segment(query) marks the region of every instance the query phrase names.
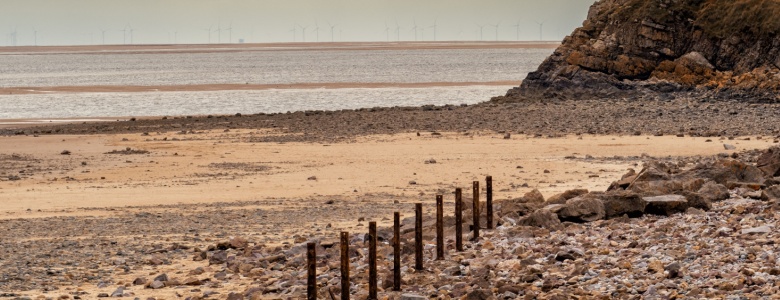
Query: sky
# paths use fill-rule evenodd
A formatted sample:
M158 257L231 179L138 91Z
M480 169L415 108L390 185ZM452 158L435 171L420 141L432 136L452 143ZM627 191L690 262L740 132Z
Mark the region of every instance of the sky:
M544 40L559 41L581 25L593 0L0 0L0 46L109 44L236 43L243 39L245 43L340 41L473 41L477 40L532 41Z

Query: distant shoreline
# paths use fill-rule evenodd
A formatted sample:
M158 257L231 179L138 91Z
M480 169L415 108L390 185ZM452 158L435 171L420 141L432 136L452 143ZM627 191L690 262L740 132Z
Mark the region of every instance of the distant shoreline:
M529 48L547 48L552 49L557 48L560 42L503 42L499 41L489 42L484 41L458 42L448 42L307 42L287 43L203 44L161 44L139 45L85 45L63 46L8 46L0 47L0 55L25 55L63 53L99 54L116 53L139 54L146 53L203 53L226 52L263 51L321 50L403 50L426 49L506 49Z

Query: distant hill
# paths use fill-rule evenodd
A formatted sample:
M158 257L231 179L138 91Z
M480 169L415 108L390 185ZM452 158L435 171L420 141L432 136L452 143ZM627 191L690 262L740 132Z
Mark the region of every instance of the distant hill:
M514 101L528 99L594 99L598 98L661 99L684 97L703 99L731 99L743 101L778 102L780 98L780 0L601 0L592 5L583 26L564 39L561 46L541 64L537 71L530 73L520 86L509 91L506 96L496 97L493 101Z

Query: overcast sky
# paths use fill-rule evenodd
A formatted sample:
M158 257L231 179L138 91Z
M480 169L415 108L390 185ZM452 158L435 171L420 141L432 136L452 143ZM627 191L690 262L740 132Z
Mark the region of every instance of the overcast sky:
M229 43L242 39L246 42L280 42L303 41L310 42L321 41L372 41L401 40L410 41L419 40L434 40L434 23L436 23L436 40L497 40L522 40L540 40L540 23L542 23L542 40L560 40L575 28L581 25L593 0L0 0L0 46L17 45L44 45L99 44L115 44L130 43L132 30L132 44L167 43Z

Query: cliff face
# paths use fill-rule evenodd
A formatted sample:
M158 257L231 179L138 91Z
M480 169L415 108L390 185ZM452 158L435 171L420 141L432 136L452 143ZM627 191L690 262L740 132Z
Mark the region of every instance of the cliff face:
M601 0L592 5L586 21L569 36L565 38L561 46L522 82L520 87L510 90L505 97L496 97L500 101L539 99L653 98L658 99L680 97L730 99L757 101L780 101L780 15L780 0Z

